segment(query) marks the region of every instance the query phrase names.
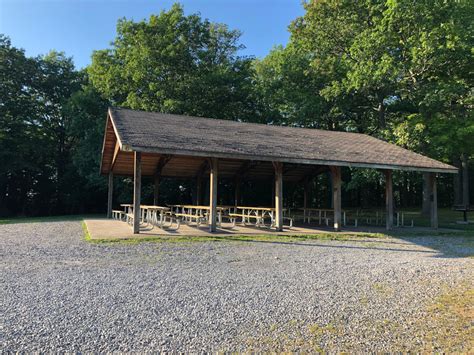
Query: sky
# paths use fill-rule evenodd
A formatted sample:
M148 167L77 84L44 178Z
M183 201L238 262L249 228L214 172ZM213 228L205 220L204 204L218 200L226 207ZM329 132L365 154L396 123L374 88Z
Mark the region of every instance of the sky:
M163 10L168 10L175 1L170 0L0 0L0 33L9 36L13 46L24 49L29 57L47 53L52 49L65 52L67 56L72 56L76 67L81 68L88 65L93 50L108 48L115 37L117 20L124 17L138 21L148 18L150 14L156 14ZM180 0L186 14L199 12L201 16L215 22L225 23L232 29L237 29L242 32L241 43L247 47L239 54L248 56L263 57L276 45L286 44L289 38L288 25L296 18L304 13L302 0Z

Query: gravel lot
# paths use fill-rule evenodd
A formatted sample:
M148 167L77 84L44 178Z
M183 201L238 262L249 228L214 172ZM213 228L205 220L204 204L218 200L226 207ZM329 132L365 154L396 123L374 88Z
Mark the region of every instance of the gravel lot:
M466 252L462 239L454 249L439 238L383 239L362 239L351 241L334 241L314 240L291 243L277 242L218 242L111 244L92 244L84 241L80 221L0 225L0 279L1 285L0 312L0 344L3 351L125 351L129 351L312 350L394 350L400 344L410 347L422 342L414 329L417 320L426 316L427 305L440 293L466 283L472 286L474 278L474 259L461 256Z

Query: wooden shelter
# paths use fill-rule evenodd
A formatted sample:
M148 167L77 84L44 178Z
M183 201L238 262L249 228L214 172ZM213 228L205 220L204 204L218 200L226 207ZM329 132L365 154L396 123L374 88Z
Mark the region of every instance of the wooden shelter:
M113 176L134 176L134 182L134 232L139 234L139 220L138 216L141 197L141 176L150 176L155 178L155 203L159 193L159 182L161 177L195 178L199 182L203 176L210 175L210 231L216 230L217 183L219 177L236 179L236 201L239 194L238 182L244 179L268 179L275 182L276 229L281 230L283 226L282 203L283 181L305 181L309 177L329 171L331 175L334 215L334 228L337 232L341 227L341 167L355 167L379 169L385 172L386 188L387 229L393 228L392 170L411 170L429 174L432 228L437 228L436 173L457 173L457 168L364 134L259 124L131 110L113 107L108 110L102 154L101 173L109 176L108 215L112 213Z

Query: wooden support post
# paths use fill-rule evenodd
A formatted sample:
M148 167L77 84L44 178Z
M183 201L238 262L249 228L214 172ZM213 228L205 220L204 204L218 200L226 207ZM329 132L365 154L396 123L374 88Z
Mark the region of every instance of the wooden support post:
M437 191L436 178L436 174L434 173L430 173L429 183L430 185L430 213L431 227L435 229L438 229L438 218L437 197Z
M273 180L271 185L272 187L272 193L271 206L272 208L276 208L275 201L276 201L274 197L276 193L276 179L274 175Z
M235 180L235 188L234 205L236 206L240 205L241 201L241 179L240 177L236 177Z
M389 230L393 229L393 221L394 223L393 216L393 183L392 170L384 170L385 178L385 188L386 210L386 229Z
M112 214L113 194L113 173L114 172L110 171L108 177L108 195L107 214L107 218L112 218Z
M141 194L141 152L134 152L134 188L133 211L133 233L138 235L140 224L140 216Z
M461 157L462 177L462 205L463 203L465 209L468 209L470 205L469 181L469 161L468 156L465 152Z
M207 169L209 164L208 159L205 159L201 164L196 174L196 205L201 205L203 202L202 198L203 196L203 188L202 190L203 184L203 178L204 174Z
M310 184L310 180L308 179L307 178L304 182L304 186L303 203L303 207L306 208L308 207L308 199Z
M303 223L307 222L306 221L307 213L306 209L308 206L308 202L309 184L309 178L305 178L304 182L303 201L303 209L304 207L303 214ZM308 224L310 220L309 214L308 217Z
M275 210L275 227L277 231L283 231L283 164L280 162L273 162L275 173L275 182L274 186L275 186L274 192Z
M157 173L155 173L154 178L154 197L153 202L154 200L154 205L157 206L159 205L159 188L161 175Z
M211 158L209 162L210 166L210 201L209 228L210 232L216 232L217 216L217 199L218 177L218 162L217 158Z
M334 212L334 231L341 231L341 168L336 166L330 166L331 175L332 195L332 201Z
M161 179L162 170L171 159L173 157L170 155L162 155L159 160L155 171L154 178L154 205L159 205L159 187Z
M430 215L430 197L432 193L431 189L430 178L430 173L423 173L423 188L422 192L423 196L422 207L422 213L425 217Z
M202 175L198 175L197 177L196 175L196 205L201 205L202 197Z

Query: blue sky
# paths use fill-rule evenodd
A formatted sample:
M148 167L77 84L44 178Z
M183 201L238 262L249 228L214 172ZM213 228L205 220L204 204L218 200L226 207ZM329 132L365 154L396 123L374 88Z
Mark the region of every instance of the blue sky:
M114 38L117 19L124 17L138 21L148 17L153 13L158 13L163 9L168 9L176 1L168 0L23 0L0 0L0 32L10 37L14 46L25 49L27 55L32 56L46 53L51 49L65 52L68 56L72 56L77 67L81 68L89 64L92 50L108 48ZM240 54L264 57L273 46L286 43L289 37L288 26L292 20L304 13L301 0L181 0L186 14L200 12L202 17L229 25L233 29L240 29L243 33L240 41L247 47Z

